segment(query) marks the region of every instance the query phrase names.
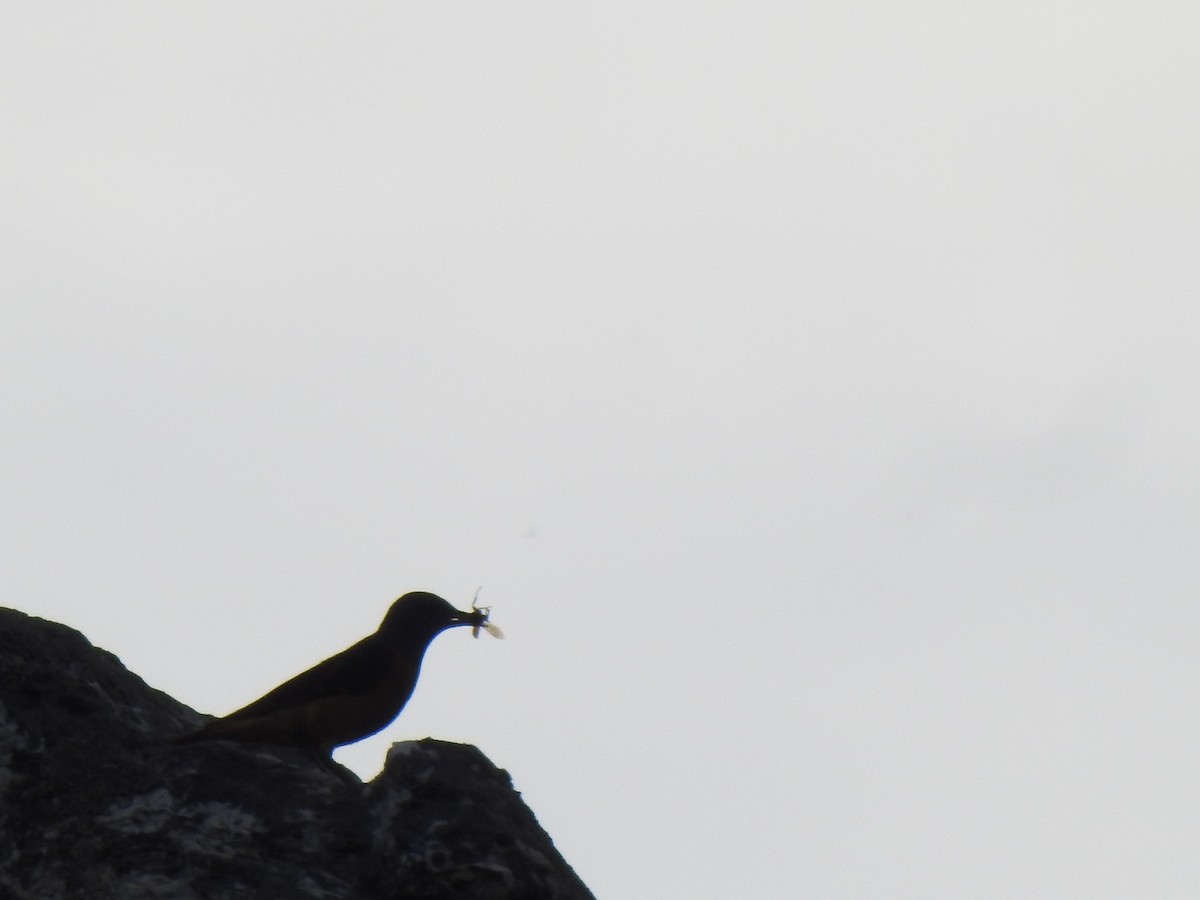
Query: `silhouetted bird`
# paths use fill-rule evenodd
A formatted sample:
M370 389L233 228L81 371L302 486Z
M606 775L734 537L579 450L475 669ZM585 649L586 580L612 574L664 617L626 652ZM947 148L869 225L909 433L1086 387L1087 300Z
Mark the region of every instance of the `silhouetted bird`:
M405 594L393 603L376 633L291 679L250 704L177 739L177 744L211 740L228 740L286 745L312 750L320 759L329 761L333 748L373 735L395 719L413 693L425 651L437 634L451 627L472 626L476 637L481 627L498 637L503 635L489 621L487 608L474 608L469 612L460 612L439 596L424 591Z

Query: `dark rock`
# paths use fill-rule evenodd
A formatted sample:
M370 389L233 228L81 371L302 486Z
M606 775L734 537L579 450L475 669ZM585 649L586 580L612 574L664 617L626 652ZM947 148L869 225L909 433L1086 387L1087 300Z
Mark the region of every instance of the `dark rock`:
M16 900L236 900L240 898L394 900L417 898L590 900L591 894L558 853L508 778L474 747L431 740L394 744L381 774L364 786L349 771L333 772L299 751L222 742L175 747L170 739L198 726L205 718L131 674L112 653L96 648L73 629L0 607L0 897Z

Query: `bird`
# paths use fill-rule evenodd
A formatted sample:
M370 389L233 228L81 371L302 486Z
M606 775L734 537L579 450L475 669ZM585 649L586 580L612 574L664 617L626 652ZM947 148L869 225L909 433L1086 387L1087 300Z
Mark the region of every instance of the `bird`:
M392 604L377 631L342 651L295 676L244 707L175 739L176 744L221 740L291 746L311 752L323 765L331 764L333 749L378 733L399 715L414 691L424 653L438 633L454 627L471 626L476 637L481 628L498 638L503 636L499 629L488 621L490 610L475 606L468 612L460 611L438 595L422 591L406 593Z

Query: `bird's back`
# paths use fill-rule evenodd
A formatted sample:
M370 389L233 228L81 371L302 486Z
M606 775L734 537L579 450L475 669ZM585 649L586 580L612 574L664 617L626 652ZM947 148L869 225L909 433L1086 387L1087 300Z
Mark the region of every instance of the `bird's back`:
M384 671L390 668L393 654L380 640L378 634L372 634L359 642L286 681L256 700L224 717L229 720L268 716L284 710L296 708L331 696L360 694L371 691Z
M398 715L415 688L421 657L398 653L375 634L287 681L246 706L179 739L180 743L225 739L306 747L325 755L338 746L364 738L382 729Z

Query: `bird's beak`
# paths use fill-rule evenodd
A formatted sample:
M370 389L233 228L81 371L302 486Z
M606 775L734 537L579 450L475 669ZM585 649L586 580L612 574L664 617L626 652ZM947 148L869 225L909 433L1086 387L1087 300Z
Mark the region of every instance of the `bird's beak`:
M490 613L490 607L474 607L468 612L458 612L454 626L472 626L473 636L477 638L481 628L494 637L503 638L503 633L500 628L489 621Z

